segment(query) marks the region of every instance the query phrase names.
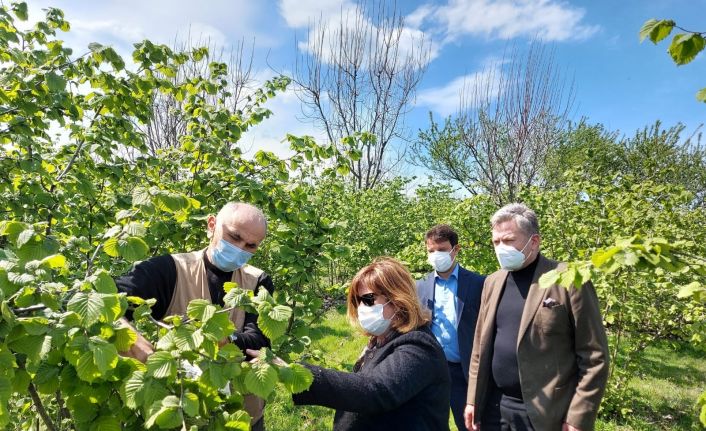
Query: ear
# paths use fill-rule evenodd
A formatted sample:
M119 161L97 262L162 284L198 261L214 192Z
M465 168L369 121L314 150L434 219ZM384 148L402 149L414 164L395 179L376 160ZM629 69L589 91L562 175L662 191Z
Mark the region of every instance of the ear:
M531 238L532 243L533 247L539 250L539 247L541 243L541 236L538 234L537 234Z
M212 237L216 227L216 217L213 215L209 215L207 219L207 237L210 238Z

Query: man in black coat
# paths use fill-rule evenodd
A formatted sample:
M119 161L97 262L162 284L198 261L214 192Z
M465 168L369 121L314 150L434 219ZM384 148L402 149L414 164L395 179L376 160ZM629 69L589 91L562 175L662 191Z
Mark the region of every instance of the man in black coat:
M428 259L434 270L423 279L417 281L417 289L421 304L432 312L432 331L444 350L451 380L450 393L450 405L454 420L459 430L465 430L463 416L466 400L469 366L476 324L480 308L481 296L485 277L462 267L455 261L460 248L457 233L448 225L433 226L425 235L425 241L428 254Z

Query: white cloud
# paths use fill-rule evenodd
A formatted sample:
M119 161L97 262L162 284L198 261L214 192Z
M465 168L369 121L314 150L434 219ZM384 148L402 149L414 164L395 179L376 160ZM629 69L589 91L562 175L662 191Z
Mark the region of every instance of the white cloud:
M496 81L499 75L499 63L487 61L488 67L481 71L456 77L445 85L425 89L419 92L417 99L417 106L425 106L434 112L444 117L457 113L461 107L462 102L466 103L470 101L466 98L474 88L478 86L482 87L489 97L493 98L497 96L498 88Z
M353 2L349 0L281 0L279 8L281 14L284 18L288 26L294 28L306 28L311 24L320 20L327 22L331 19L340 16L341 12L355 7Z
M188 0L106 0L95 2L60 0L33 0L30 4L30 18L36 20L43 16L42 8L52 6L63 10L66 18L72 25L72 30L67 34L60 35L77 53L85 51L90 42L98 42L105 45L113 45L122 55L132 52L132 44L147 38L154 42L171 45L177 35L192 35L196 38L207 39L225 45L244 38L255 41L256 48L268 48L279 43L274 37L271 30L260 25L267 16L268 12L264 3L244 0L211 0L203 7Z
M534 37L547 41L581 40L590 37L599 30L599 26L583 24L585 9L574 7L559 0L450 0L448 4L432 8L428 5L423 5L411 15L417 23L428 22L437 26L433 32L444 34L444 42L450 42L466 35L482 36L493 39L511 39L519 37Z
M407 58L423 59L423 66L438 56L440 46L432 41L430 36L414 26L403 25L398 34L394 33L397 27L395 22L387 17L384 25L376 19L375 23L368 15L377 15L381 10L355 5L348 1L340 2L335 9L328 3L329 9L321 10L316 7L302 7L294 17L286 15L284 4L290 4L290 0L282 0L282 12L288 22L296 23L297 27L302 26L309 27L308 39L298 43L300 51L319 54L324 62L331 64L338 55L339 46L338 40L341 33L348 36L347 55L352 56L350 50L354 49L351 45L357 44L355 49L366 50L377 44L384 45L384 38L399 38L393 44L393 49L397 49L396 55L399 63L403 64ZM428 50L428 55L422 52ZM364 69L368 64L362 64Z

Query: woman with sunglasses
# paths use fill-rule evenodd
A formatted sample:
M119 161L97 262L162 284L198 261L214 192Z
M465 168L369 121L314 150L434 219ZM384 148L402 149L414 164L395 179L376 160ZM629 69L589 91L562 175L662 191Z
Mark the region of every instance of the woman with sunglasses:
M314 379L310 388L305 392L293 395L294 404L312 404L335 408L334 430L434 430L448 430L449 404L449 377L444 353L428 326L430 315L419 303L414 280L408 270L393 258L379 258L358 272L351 282L347 302L349 319L353 325L360 326L365 334L370 336L370 341L355 365L352 373L333 370L305 364L312 372Z

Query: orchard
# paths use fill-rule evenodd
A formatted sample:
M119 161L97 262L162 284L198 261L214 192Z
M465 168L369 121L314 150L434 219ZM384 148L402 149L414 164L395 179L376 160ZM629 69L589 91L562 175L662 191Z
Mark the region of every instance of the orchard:
M411 187L412 179L394 175L365 190L352 184L350 169L376 140L362 132L337 142L320 143L308 136L282 136L292 155L283 159L265 150L246 158L239 142L243 134L274 114L267 103L293 84L288 76L276 76L248 95L245 105L234 111L224 102L230 95L226 64L209 60L209 50L200 47L182 52L146 40L135 44L131 59L124 59L110 46L67 47L61 37L72 30L61 9L47 9L46 16L27 29L28 9L24 2L0 7L0 427L11 429L86 430L157 429L249 430L250 419L243 409L244 393L272 400L276 394L301 392L311 384L312 376L297 360L317 361L326 354L312 348L313 329L320 325L328 307L341 303L351 276L378 255L396 256L418 275L428 271L423 233L435 223L450 223L458 229L462 248L460 263L485 275L498 269L490 238L489 218L498 207L489 194L459 197L450 186L433 183ZM659 124L625 141L614 140L601 126L581 123L569 129L548 159L543 184L524 187L518 196L539 214L545 254L570 263L564 272L548 274L541 282L578 286L591 279L597 289L611 346L611 378L600 416L621 421L632 414L633 392L626 386L647 347L663 341L691 344L697 352L706 349L706 193L704 183L682 174L690 168L706 178L703 152L690 153L670 140L680 129L663 130ZM256 297L228 283L224 308L199 299L190 303L187 314L156 321L150 314L151 301L118 293L113 279L148 257L205 247L205 219L228 201L245 201L262 208L268 218L268 238L254 260L274 278L275 295L262 290ZM250 364L235 346L218 343L235 329L227 316L233 306L257 313L260 328L273 344L259 361ZM153 120L153 102L159 95L175 102L173 114L185 125L176 145L151 149L145 130ZM137 339L134 331L120 322L129 309L136 327L157 349L145 364L122 355ZM204 76L176 79L180 66L190 61L207 65ZM691 413L706 427L706 392ZM199 376L189 372L194 364L202 370ZM277 365L275 355L291 365Z

